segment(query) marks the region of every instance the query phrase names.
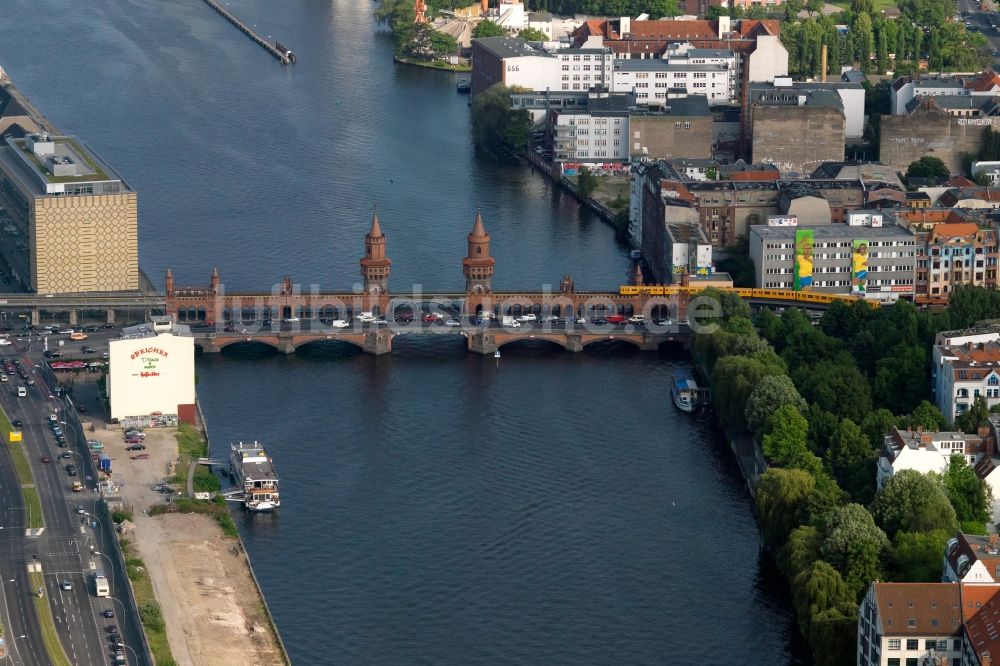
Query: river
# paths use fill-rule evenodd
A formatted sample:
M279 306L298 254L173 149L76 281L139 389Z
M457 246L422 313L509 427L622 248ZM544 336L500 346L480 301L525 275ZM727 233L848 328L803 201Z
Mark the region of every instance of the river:
M545 346L508 346L500 362L468 354L460 343L398 338L389 356L374 358L347 347L315 345L288 357L258 349L237 349L198 359L199 394L219 457L231 439L266 441L282 476L281 514L239 518L240 529L283 637L295 664L776 664L804 662L785 587L761 551L749 501L730 454L707 417L693 419L674 411L667 394L671 369L686 359L606 344L575 355ZM455 94L453 74L392 65L389 36L375 33L369 2L230 0L231 10L296 51L299 64L284 68L198 0L7 0L0 63L26 95L61 129L84 139L139 191L141 266L158 285L168 265L180 284L204 284L216 265L228 290L269 288L287 273L301 284L341 290L357 283L364 235L376 206L388 241L394 289L456 290L462 287L461 259L477 208L492 235L497 289L539 288L571 273L579 289L614 288L630 275L628 252L606 225L528 169L504 167L476 158L469 144L468 98Z

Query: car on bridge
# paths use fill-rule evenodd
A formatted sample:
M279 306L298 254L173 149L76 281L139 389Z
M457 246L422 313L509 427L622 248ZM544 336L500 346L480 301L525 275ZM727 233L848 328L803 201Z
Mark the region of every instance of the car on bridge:
M341 319L331 320L330 325L331 327L341 329L350 327L350 324L346 321Z

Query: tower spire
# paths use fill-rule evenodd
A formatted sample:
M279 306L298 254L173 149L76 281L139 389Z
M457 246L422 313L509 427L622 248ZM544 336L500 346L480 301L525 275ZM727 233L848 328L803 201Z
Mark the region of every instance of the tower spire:
M486 231L482 219L481 211L477 211L473 231L467 236L468 248L467 256L463 260L463 272L466 278L466 293L487 293L492 291L491 283L494 272L495 261L490 255L490 235Z
M365 236L365 256L360 260L364 291L368 293L383 293L387 291L387 282L390 270L391 261L386 257L386 238L380 227L380 223L377 213L373 211L371 226L369 231Z

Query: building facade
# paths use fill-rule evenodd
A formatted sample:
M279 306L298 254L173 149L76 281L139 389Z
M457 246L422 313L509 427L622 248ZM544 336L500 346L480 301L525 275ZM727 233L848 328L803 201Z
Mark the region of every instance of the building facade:
M195 423L195 401L194 338L187 334L186 327L174 326L168 317L155 317L152 323L123 330L121 338L109 342L110 361L108 387L112 418L120 420L154 416L162 416L170 421L174 417L182 422Z
M995 342L969 342L965 344L935 344L933 351L932 380L935 403L945 417L951 421L969 409L977 398L982 397L990 408L1000 404L1000 346Z
M857 666L907 666L943 663L949 666L962 663L964 648L961 589L958 583L891 583L875 582L870 587L858 609Z
M757 287L816 291L822 293L853 294L869 299L892 302L900 298L913 298L915 266L915 237L908 229L895 225L876 227L855 227L837 224L807 227L753 225L749 228L750 256L755 266L755 282Z
M834 92L826 90L762 89L751 88L750 97L745 113L749 121L748 136L753 161L774 164L784 173L809 174L825 162L845 160L846 121L840 97Z
M952 292L959 286L970 285L993 289L997 288L998 242L996 229L989 227L982 227L972 222L934 224L928 228L917 225L913 226L917 241L916 302L921 303L947 303Z
M36 293L65 293L135 291L139 289L137 197L124 180L86 146L73 137L32 134L22 139L8 137L0 150L0 254L9 269L11 280Z
M972 468L985 456L992 455L995 445L995 439L991 441L991 435L989 427L977 434L970 434L958 432L933 432L902 430L894 426L885 437L879 456L876 472L876 482L879 489L895 474L903 470L913 470L923 474L931 472L941 473L946 470L953 455L961 455Z

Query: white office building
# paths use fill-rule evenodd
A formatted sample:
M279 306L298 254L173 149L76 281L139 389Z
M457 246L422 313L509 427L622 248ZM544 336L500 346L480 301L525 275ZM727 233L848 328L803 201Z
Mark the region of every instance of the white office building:
M684 89L687 93L705 95L710 106L738 104L737 89L737 63L735 54L729 50L685 48L666 53L662 59L628 59L615 61L611 88L613 92L635 92L638 104L666 104L669 90Z

